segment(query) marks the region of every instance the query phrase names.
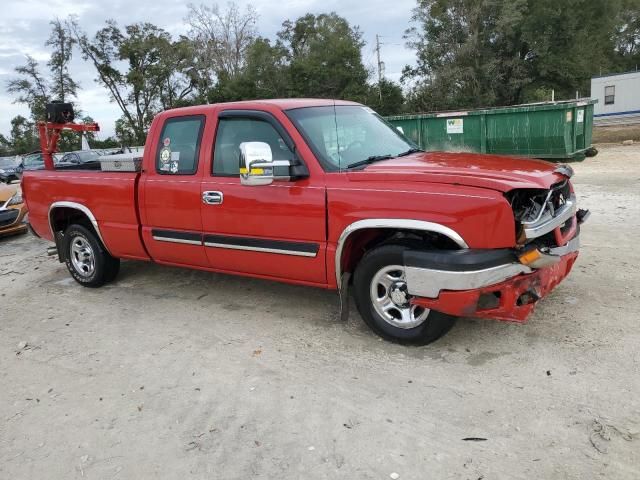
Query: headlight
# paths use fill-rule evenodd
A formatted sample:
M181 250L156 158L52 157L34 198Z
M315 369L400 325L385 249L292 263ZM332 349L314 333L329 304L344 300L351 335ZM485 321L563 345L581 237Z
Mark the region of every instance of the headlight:
M21 193L16 193L9 201L7 204L7 206L9 206L18 205L23 203L23 198Z

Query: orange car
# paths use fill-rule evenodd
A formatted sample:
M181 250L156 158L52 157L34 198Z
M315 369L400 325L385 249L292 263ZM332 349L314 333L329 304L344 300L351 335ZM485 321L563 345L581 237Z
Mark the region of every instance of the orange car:
M27 214L27 207L23 200L20 185L16 183L7 185L0 184L0 236L16 233L24 232L28 229Z

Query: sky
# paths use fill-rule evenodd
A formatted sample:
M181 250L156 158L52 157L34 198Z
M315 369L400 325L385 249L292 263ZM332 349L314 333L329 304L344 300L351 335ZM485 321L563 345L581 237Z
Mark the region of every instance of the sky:
M49 22L56 17L63 19L70 15L77 15L80 24L91 37L102 26L107 18L114 19L121 25L144 21L156 24L175 36L186 32L187 28L183 20L187 13L187 3L165 0L44 0L3 1L0 29L0 133L7 135L10 129L10 119L17 115L29 116L28 107L13 103L13 97L6 92L7 82L14 77L14 68L25 63L25 55L30 55L39 61L44 74L51 51L44 45L50 33ZM374 71L376 63L375 34L381 35L381 58L385 65L386 78L399 80L403 66L414 63L415 54L404 46L403 33L410 23L411 10L416 4L416 0L345 0L279 0L251 0L259 16L257 28L260 35L273 39L285 19L295 19L309 12L318 14L334 11L348 20L350 24L359 26L366 44L363 50L363 62ZM72 77L81 84L77 102L84 115L89 115L101 125L100 138L106 138L114 133L114 121L121 116L118 107L110 102L105 88L96 83L94 67L81 59L80 54L76 51L70 67ZM236 1L242 7L247 1ZM219 2L222 8L227 1ZM205 1L206 6L215 3Z

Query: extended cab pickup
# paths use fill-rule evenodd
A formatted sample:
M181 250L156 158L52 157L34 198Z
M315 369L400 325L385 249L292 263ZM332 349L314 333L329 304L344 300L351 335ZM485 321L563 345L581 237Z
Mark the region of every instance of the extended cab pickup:
M354 102L298 99L241 102L174 109L157 115L150 128L140 167L132 160L131 172L120 171L123 162L106 157L94 170L52 169L24 172L23 188L34 233L56 243L57 253L77 282L95 288L116 278L120 259L133 259L339 290L344 315L350 288L364 320L379 336L402 343L426 344L446 333L458 316L469 316L524 322L538 300L551 291L570 271L578 255L579 225L589 212L577 211L570 167L534 160L463 153L424 152L369 109Z

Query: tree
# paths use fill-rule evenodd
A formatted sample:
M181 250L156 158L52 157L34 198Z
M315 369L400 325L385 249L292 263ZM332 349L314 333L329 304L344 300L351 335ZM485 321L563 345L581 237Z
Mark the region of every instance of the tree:
M566 0L562 2L555 0L529 0L527 14L522 23L522 38L527 47L527 65L531 79L524 91L524 100L539 100L528 95L530 91L544 87L555 90L557 98L575 98L576 91L586 94L589 90L591 77L598 74L602 68L605 72L613 66L614 48L613 40L617 15L620 5L617 0Z
M128 146L136 146L140 145L136 132L131 126L127 119L121 116L115 123L115 133L116 137L121 145Z
M233 101L247 99L275 98L287 96L289 89L289 79L287 58L288 54L287 50L277 41L274 45L267 39L257 37L249 47L246 54L246 63L240 74L235 77L231 78L224 74L219 76L216 85L210 90L207 100L213 102Z
M417 52L417 66L412 68L405 68L403 79L416 81L417 85L409 97L418 109L443 109L459 107L476 107L501 103L511 103L518 97L521 86L526 80L527 71L523 67L526 61L527 50L520 38L520 23L526 14L527 0L418 0L418 6L413 10L412 22L416 25L406 31L407 45Z
M288 73L290 89L289 95L295 97L305 96L361 100L365 98L368 73L362 62L361 50L364 45L359 27L351 27L347 20L334 13L317 15L309 14L299 18L294 22L287 19L277 37L288 52Z
M640 0L624 0L617 18L614 37L616 54L615 63L617 70L622 72L636 70L640 67Z
M295 97L343 98L366 101L369 88L366 82L368 73L362 62L361 49L363 44L359 30L351 27L346 20L333 13L317 15L308 14L294 21L285 21L275 42L259 37L253 39L243 51L242 67L236 71L219 70L216 74L216 81L209 91L206 101L215 102L260 98Z
M38 142L33 139L33 130L35 122L44 120L45 114L45 105L52 100L68 101L72 103L77 94L78 84L72 79L68 69L72 56L72 49L74 42L61 20L57 19L49 23L52 28L50 36L45 45L52 48L52 53L48 64L50 78L41 73L39 64L33 57L27 56L27 63L14 69L19 76L9 81L7 91L16 95L15 102L26 104L30 109L31 122L27 121L23 116L14 117L15 124L12 130L12 143L16 150L27 151L36 148ZM76 148L79 143L79 137L76 133L65 131L61 134L58 144L59 149L63 151ZM26 135L22 140L14 135Z
M9 81L6 91L17 95L16 102L25 104L30 108L32 120L44 120L44 111L46 103L53 99L63 101L71 101L77 94L78 85L70 76L68 67L72 57L72 49L74 41L68 31L58 18L50 22L52 28L50 36L46 42L46 46L52 47L52 53L48 64L51 78L47 79L41 72L38 62L32 57L28 55L26 64L15 69L19 77Z
M188 14L185 20L189 26L189 32L187 38L193 46L193 51L191 77L202 98L206 98L207 94L218 82L234 82L244 71L246 64L248 52L257 36L256 26L258 17L254 8L249 4L243 13L236 3L229 3L226 10L221 10L217 3L211 6L188 4Z
M365 103L379 114L383 116L398 114L402 112L404 105L404 95L400 86L396 83L383 78L381 82L369 86Z
M72 57L73 46L76 42L61 20L57 18L50 22L52 29L50 37L44 45L52 47L53 51L50 59L48 63L52 76L50 88L50 96L55 99L64 102L77 96L78 85L70 76L68 67Z
M90 39L80 28L76 20L72 18L67 22L80 48L84 59L92 63L98 75L97 82L106 87L113 102L117 104L123 115L121 119L126 125L127 131L134 133L136 144L144 144L147 130L155 114L162 108L171 108L186 97L190 92L190 88L181 87L184 63L185 50L174 44L169 33L151 23L138 23L126 26L123 32L112 19Z
M24 103L30 108L32 119L44 119L45 104L47 103L49 98L47 82L40 72L38 63L32 56L26 55L27 60L26 64L15 68L15 72L19 75L19 78L12 79L8 82L7 89L8 92L16 95L15 103Z
M9 156L13 154L13 149L10 140L5 137L5 135L1 134L0 135L0 156Z
M9 139L4 138L5 148L15 154L24 154L39 149L39 139L35 132L35 127L34 123L23 116L19 115L11 119L11 127Z
M613 36L620 0L467 0L419 0L412 17L414 26L406 32L407 45L417 52L417 66L405 68L403 80L413 83L408 99L414 109L425 110L456 108L468 108L519 103L524 101L539 100L540 93L555 90L557 98L573 98L576 91L587 93L590 77L601 69L611 66L614 49Z

